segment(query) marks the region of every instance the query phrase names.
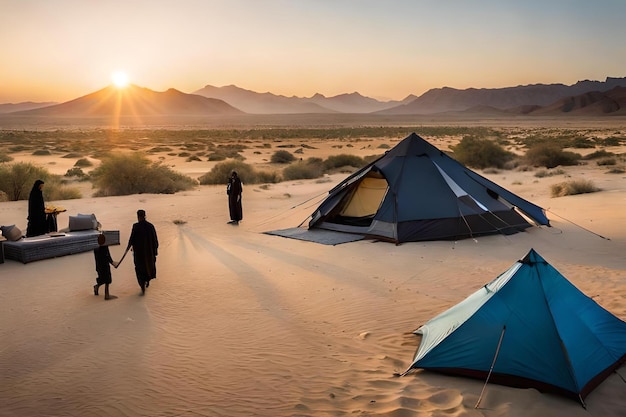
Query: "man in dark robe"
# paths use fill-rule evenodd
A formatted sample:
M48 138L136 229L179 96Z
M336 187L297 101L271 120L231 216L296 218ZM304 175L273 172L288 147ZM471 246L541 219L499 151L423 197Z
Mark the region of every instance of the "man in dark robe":
M227 190L229 205L229 209L230 217L231 221L228 222L229 224L238 225L239 221L242 220L242 204L241 200L242 192L242 184L237 172L233 171L228 181Z
M157 234L154 226L146 220L146 214L144 210L137 210L137 216L138 222L133 225L126 252L132 247L136 276L143 295L147 286L149 287L150 280L156 278L156 258L158 254L158 243Z
M43 180L36 180L30 192L28 204L28 219L26 235L28 237L43 235L48 232L48 224L46 219L45 206L42 189L44 184Z

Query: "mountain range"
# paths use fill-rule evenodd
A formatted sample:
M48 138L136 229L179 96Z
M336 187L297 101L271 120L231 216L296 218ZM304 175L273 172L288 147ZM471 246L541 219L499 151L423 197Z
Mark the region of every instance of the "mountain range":
M36 103L0 104L0 115L73 117L142 116L194 116L260 114L343 114L406 115L432 115L436 114L490 116L532 115L547 116L572 115L589 116L626 115L626 78L609 78L604 81L580 81L573 85L555 84L540 84L490 89L456 89L448 87L431 89L420 96L410 95L399 101L382 101L362 95L356 92L329 97L318 94L308 97L289 97L268 93L259 93L234 86L215 87L208 85L190 94L173 89L162 92L158 92L134 85L121 89L110 86L84 96L62 103Z

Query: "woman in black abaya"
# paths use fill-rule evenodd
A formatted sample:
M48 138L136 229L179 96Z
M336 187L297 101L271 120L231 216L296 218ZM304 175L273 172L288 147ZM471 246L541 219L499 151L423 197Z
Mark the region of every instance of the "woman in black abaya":
M42 191L44 183L42 180L36 180L29 195L28 212L28 220L26 236L29 237L42 235L48 232L48 229L46 217L44 200Z

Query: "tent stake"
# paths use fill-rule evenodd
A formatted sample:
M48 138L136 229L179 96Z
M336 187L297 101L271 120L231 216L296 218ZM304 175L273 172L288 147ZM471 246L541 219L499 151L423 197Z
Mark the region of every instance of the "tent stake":
M503 326L503 327L497 347L491 366L485 382L478 400L475 406L476 410L479 406L481 402L489 380L496 362L503 339L506 328L506 326Z

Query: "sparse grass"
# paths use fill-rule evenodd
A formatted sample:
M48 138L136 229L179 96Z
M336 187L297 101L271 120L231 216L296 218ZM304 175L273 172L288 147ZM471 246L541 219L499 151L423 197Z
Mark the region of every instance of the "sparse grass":
M0 163L3 163L12 161L14 158L11 156L4 153L0 153Z
M564 196L581 194L586 193L591 193L596 192L601 190L595 186L592 181L588 180L571 180L573 181L562 182L564 183L555 184L551 186L551 197L560 197Z
M186 221L178 219L173 220L173 222L175 225L183 225L187 223Z

